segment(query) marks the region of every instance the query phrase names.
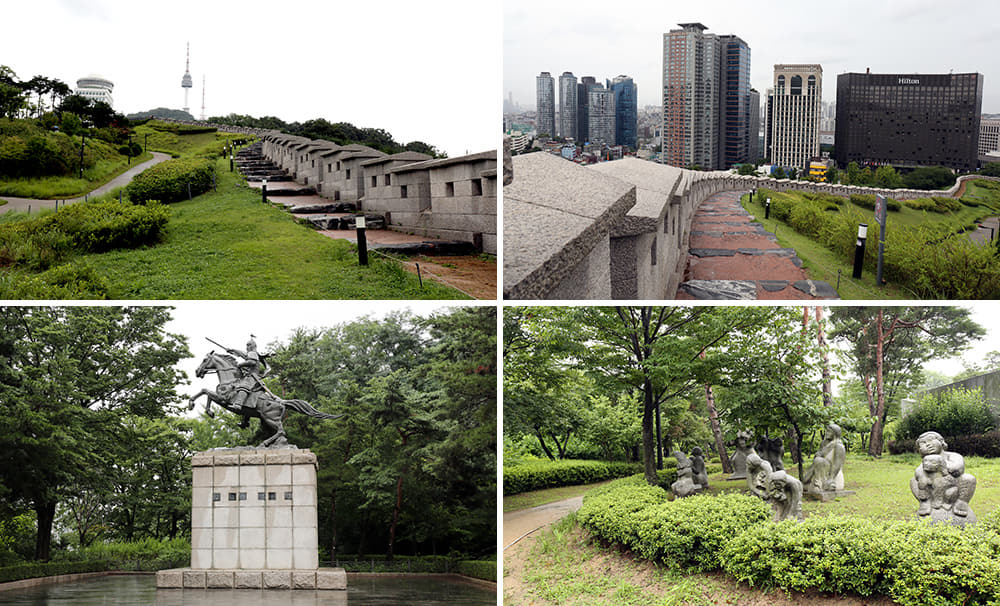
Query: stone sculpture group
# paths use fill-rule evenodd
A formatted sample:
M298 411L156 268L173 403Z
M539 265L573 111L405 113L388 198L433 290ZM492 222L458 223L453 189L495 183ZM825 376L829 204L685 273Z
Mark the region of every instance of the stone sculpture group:
M801 481L783 470L783 441L779 438L760 438L755 447L749 446L750 434L742 431L737 434L736 450L731 459L734 471L728 479L746 479L748 490L771 506L774 521L802 520L801 501L804 496L824 501L855 493L844 489L843 467L846 457L846 449L841 439L842 430L838 425L830 423L810 466L803 472ZM978 520L969 505L976 488L976 478L965 471L963 455L947 450L947 443L939 433L929 430L918 437L916 446L923 459L910 482L911 491L919 504L916 516L963 527ZM679 450L673 454L677 459L677 480L670 486L676 498L686 497L708 487L708 479L701 448L694 448L689 457Z

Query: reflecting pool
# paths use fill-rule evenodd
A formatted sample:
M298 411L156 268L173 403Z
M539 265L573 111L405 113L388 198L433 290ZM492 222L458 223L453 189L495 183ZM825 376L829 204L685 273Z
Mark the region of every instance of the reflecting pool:
M392 604L420 606L494 606L497 602L496 591L440 576L394 577L380 575L359 578L349 575L348 591L190 589L156 589L154 576L145 576L110 576L84 581L19 590L0 592L0 606L120 606L146 604L160 606L365 606Z

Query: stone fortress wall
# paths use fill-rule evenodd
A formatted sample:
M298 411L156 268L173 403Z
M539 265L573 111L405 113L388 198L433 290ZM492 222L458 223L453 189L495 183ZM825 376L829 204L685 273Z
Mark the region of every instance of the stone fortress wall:
M943 191L893 190L736 175L723 171L709 172L695 171L629 158L584 167L547 153L541 152L505 158L504 195L504 299L672 299L684 275L693 215L703 200L721 191L748 191L759 188L827 193L844 197L854 194L881 194L898 200L955 195L963 179L984 177L964 176L951 188Z
M495 150L446 159L434 159L424 154L406 152L390 155L363 145L353 144L342 146L332 142L285 134L275 130L238 127L200 122L165 120L174 123L216 127L220 132L251 134L262 140L263 155L288 172L297 183L314 188L319 195L334 200L354 203L361 210L385 215L388 228L418 235L473 243L478 249L491 254L497 254L497 155Z

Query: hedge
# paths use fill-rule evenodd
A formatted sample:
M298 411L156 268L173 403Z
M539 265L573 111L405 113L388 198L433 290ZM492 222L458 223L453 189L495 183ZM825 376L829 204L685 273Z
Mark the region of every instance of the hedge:
M884 259L884 277L886 281L904 286L917 298L962 299L979 299L1000 298L1000 260L993 247L982 246L941 226L899 227L888 230ZM852 203L835 213L827 212L824 202L800 198L801 192L781 193L761 188L760 199L772 198L771 213L773 217L786 223L797 231L831 250L845 259L852 259L855 251L857 227L859 223L873 224L870 215L859 210L855 205L867 206L869 196L856 194L851 196ZM869 245L865 252L865 265L873 271L877 262L878 246ZM888 206L891 211L898 202L890 199ZM869 244L874 241L869 233ZM930 248L935 254L926 254Z
M1000 429L984 433L953 436L944 436L949 450L961 453L964 456L980 456L990 458L1000 457ZM886 445L891 455L917 452L915 439L901 439L891 441Z
M497 562L488 560L466 560L464 561L459 561L456 566L456 572L463 575L484 580L497 582Z
M580 524L601 539L619 543L646 558L697 571L724 570L738 580L757 587L779 587L786 590L886 595L904 606L1000 606L1000 510L986 514L980 524L965 530L921 521L878 521L844 516L814 517L802 522L770 522L770 509L756 497L738 494L704 494L668 502L665 490L647 485L638 476L617 481L588 493L576 517Z
M61 575L104 571L109 569L109 563L105 561L86 561L82 562L63 562L29 563L0 568L0 583L9 582L25 579Z
M449 556L414 556L398 555L387 561L384 554L372 555L359 554L339 557L329 564L349 572L390 573L456 573L485 580L496 581L497 562L486 560L458 560Z
M771 517L770 509L757 497L732 493L715 496L703 494L667 502L667 491L658 487L652 487L629 478L612 483L605 490L589 492L576 516L581 525L604 539L622 544L648 559L677 565L697 571L715 570L721 567L721 552L731 539L746 529L763 524Z
M624 463L611 463L600 461L566 460L549 461L541 460L530 461L504 467L503 474L504 495L507 496L538 489L593 483L634 474L639 468L638 464Z
M213 161L203 158L187 158L170 160L154 166L137 175L125 189L130 201L137 203L153 200L168 203L188 199L189 195L196 196L208 191L212 186L215 167Z

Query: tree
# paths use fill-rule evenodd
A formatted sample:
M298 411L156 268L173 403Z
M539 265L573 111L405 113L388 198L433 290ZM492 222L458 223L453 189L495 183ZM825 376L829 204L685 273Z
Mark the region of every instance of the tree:
M903 179L895 170L892 166L885 166L879 166L876 170L874 176L874 184L878 187L895 189L903 186Z
M985 176L1000 177L1000 162L990 162L992 163L986 163L978 173Z
M934 190L947 188L954 184L956 180L955 174L949 169L945 167L937 166L935 167L920 167L902 176L902 180L905 187L911 189Z
M969 318L969 309L955 307L908 306L904 307L833 307L831 317L836 327L832 338L844 342L849 346L847 353L851 366L864 385L872 423L868 448L868 454L879 457L883 450L883 431L886 421L889 403L895 401L903 389L919 385L922 381L921 370L923 363L936 357L951 355L968 346L969 341L983 337L984 329Z
M783 167L779 166L773 171L773 177L776 179L783 179L787 178L786 173Z
M798 308L762 308L770 318L768 323L745 329L732 337L724 352L717 354L724 364L726 394L723 416L731 425L755 428L758 434L782 433L791 428L794 441L792 449L802 477L802 441L805 434L833 419L834 409L823 405L820 388L819 348L808 331L800 329Z
M737 174L747 176L756 174L756 166L751 163L745 163L738 166Z
M438 150L432 145L419 141L413 141L408 143L404 147L405 151L412 151L429 155L435 158L447 158L447 154Z
M164 326L169 318L168 309L152 307L0 307L0 400L5 403L5 413L0 419L0 449L9 455L0 473L0 483L14 499L30 503L37 515L36 559L46 560L50 558L51 532L57 506L74 484L91 479L122 434L122 419L125 414L158 419L178 398L174 388L183 376L173 365L188 353L182 337L165 333Z
M828 183L835 184L838 182L839 172L836 166L830 166L827 170L825 177L825 181Z
M861 171L859 166L857 162L852 161L848 165L846 169L847 173L847 185L860 185L860 175Z

